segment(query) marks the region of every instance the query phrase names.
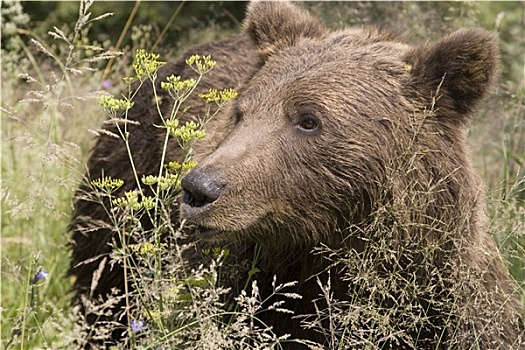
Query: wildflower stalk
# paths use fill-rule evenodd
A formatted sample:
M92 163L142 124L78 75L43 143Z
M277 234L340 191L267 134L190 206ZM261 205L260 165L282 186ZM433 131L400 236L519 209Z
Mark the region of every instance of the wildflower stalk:
M178 99L171 93L176 86L175 83L165 84L163 86L174 99L174 101L171 112L168 118L168 122L173 122L177 118L181 106L189 96L193 93L200 82L205 72L201 70L197 71L199 75L196 81L191 81L192 85L186 93L181 96L177 95ZM165 159L167 152L168 143L172 129L166 122L161 113L159 104L157 104L157 108L166 128L165 136L158 173L158 178L161 179L163 175L163 170L165 163ZM159 199L161 191L160 182L158 182L155 198L154 214L155 226L158 225L157 221L159 218ZM157 249L155 258L156 262L155 274L159 276L162 274L161 269L162 265L161 260L161 252ZM164 309L164 298L161 292L159 299L159 309L162 313ZM155 245L161 244L160 243L161 238L157 229L154 234L154 239ZM154 81L152 81L153 89L155 96L155 101L158 101L157 91ZM190 159L191 153L187 152L185 156L184 162ZM182 172L178 173L176 183L177 183ZM176 79L172 79L173 82Z
M125 303L128 310L132 310L128 282L138 286L142 283L140 276L135 273L140 270L140 258L151 272L153 281L163 281L163 253L161 239L161 227L169 227L170 205L174 196L179 193L179 187L182 176L196 164L191 161L194 143L205 136L204 125L218 113L228 101L236 97L236 93L230 89L219 91L211 89L208 93L198 95L207 103L214 103L217 107L213 113L210 107L204 116L199 116L199 121L189 121L179 126L179 121L186 111L182 106L200 83L202 79L215 65L210 56L191 56L185 63L198 74L195 79L184 80L176 76L167 77L159 86L173 99L169 114L164 114L159 103L154 104L162 123L161 128L166 128L157 175L145 175L141 182L131 151L129 123L134 122L129 119L134 98L144 83L151 84L154 101L160 101L160 94L157 85L157 71L165 63L157 60L159 56L139 50L134 65L135 77L123 79L128 83L128 95L120 101L107 96L100 97L100 103L112 118L116 118L115 127L125 145L136 185L137 193L125 192L125 196L110 201L111 206L119 206L119 210L106 209L120 237L121 247L117 248L123 257ZM151 309L151 301L141 288L136 288L138 299L145 309L144 315L154 322L155 328L165 335L166 329L162 316L166 306L164 292L156 296L155 309ZM150 238L144 243L139 243L143 247L150 247L142 250L136 244L130 245L130 241L136 232L135 220L140 220L143 215L147 215L152 225ZM183 151L182 163L174 162L166 163L169 139L174 137ZM139 318L133 318L130 311L126 313L132 344L135 340L135 333L145 325ZM114 180L107 179L92 182L96 187L103 188L103 193L110 197L117 188ZM199 296L199 291L194 291L191 284L184 282L193 300ZM146 198L143 185L150 186L154 196ZM176 245L176 258L182 260L182 250ZM130 220L123 223L121 214L124 209ZM183 271L183 281L189 281L191 277ZM214 276L212 285L217 281L216 272L211 272ZM123 126L117 115L122 114ZM138 80L136 84L132 90L132 83ZM204 318L211 317L203 313ZM139 259L131 259L132 255Z
M20 348L24 348L25 335L26 327L26 321L32 309L31 308L34 301L34 289L32 285L33 281L32 272L36 263L33 261L29 268L27 272L26 281L26 286L25 290L31 292L25 293L24 312L21 316L21 334Z
M169 121L174 120L178 114L180 107L184 102L194 91L197 86L200 82L202 78L203 74L200 74L196 82L187 95L181 99L174 102L171 113L169 117ZM158 177L161 178L163 174L163 170L166 156L168 143L170 136L170 128L166 126L166 131L165 136L158 173ZM159 198L158 194L155 198L155 210L154 217L157 218L158 210L158 202ZM153 84L154 88L155 97L157 101L157 94L155 84ZM161 184L157 183L157 193L160 193L160 185ZM185 158L185 162L188 158L188 153ZM162 115L159 110L159 115L163 116Z
M39 272L35 273L37 264L40 259L40 255L38 253L32 260L27 271L26 282L24 290L29 291L25 294L23 306L23 310L11 332L11 336L4 348L6 350L10 348L11 344L13 344L15 337L20 336L20 348L23 349L25 348L24 344L26 339L27 320L31 315L35 313L36 308L37 282L43 279L48 279L48 274L41 268Z

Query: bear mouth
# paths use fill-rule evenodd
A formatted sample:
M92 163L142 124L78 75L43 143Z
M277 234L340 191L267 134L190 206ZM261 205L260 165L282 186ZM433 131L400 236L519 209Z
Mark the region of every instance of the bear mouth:
M194 229L195 234L198 238L203 239L212 239L217 237L223 231L217 228L213 228L199 225L196 225Z

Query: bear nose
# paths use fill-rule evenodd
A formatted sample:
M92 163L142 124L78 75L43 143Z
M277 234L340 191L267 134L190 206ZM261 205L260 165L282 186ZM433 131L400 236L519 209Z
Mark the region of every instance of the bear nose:
M190 171L182 180L181 185L184 192L183 199L184 203L192 207L202 207L215 201L220 195L224 186L205 173L198 171Z

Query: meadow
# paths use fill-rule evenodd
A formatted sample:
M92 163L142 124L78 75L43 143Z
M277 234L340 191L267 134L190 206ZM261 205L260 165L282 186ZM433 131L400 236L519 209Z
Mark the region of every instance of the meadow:
M147 4L129 3L131 7L161 21L153 26L137 21L132 15L113 25L115 32L107 33L103 24L113 18L106 12L118 12L120 7L108 2L97 4L91 1L71 2L54 9L65 11L60 23L47 20L35 23L19 1L4 1L2 5L1 145L1 323L0 348L5 349L71 348L79 334L70 303L72 282L66 273L69 267L68 228L74 194L86 170L85 165L97 134L107 115L99 101L100 93L118 95L127 88L123 77L133 76L134 57L138 49L157 52L163 62L174 59L192 44L213 40L239 30L239 23L227 25L210 18L201 19L181 37L171 38L168 28L183 20L175 3L169 18L163 17ZM307 2L304 6L325 20L329 27L376 25L392 31L407 40L419 42L437 38L460 27L484 27L497 33L500 39L501 69L499 84L477 112L468 135L471 157L486 185L487 209L490 219L490 229L511 274L522 289L525 303L525 64L525 8L522 2L368 2ZM214 11L222 14L221 4L210 3ZM224 338L240 336L229 329ZM226 343L217 343L216 348L227 348Z

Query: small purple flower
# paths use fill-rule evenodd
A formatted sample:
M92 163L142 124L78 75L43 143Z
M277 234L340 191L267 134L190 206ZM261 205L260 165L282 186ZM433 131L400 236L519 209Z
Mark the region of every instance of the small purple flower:
M134 333L138 333L144 330L145 328L143 321L134 319L134 320L131 321L131 329Z
M48 272L43 269L41 269L35 276L35 281L38 281L44 279L48 279L49 275Z
M107 80L102 81L101 85L103 89L107 90L107 89L111 88L112 84L111 81L106 79Z

